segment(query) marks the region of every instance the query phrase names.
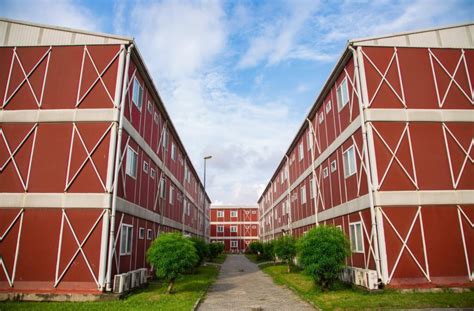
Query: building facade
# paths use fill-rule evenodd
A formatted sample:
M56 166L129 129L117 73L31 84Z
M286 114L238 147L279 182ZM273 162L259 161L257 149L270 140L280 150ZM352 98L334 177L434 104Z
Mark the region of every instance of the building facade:
M224 243L226 252L235 253L241 253L246 251L248 246L251 242L259 240L258 234L259 230L258 213L258 206L241 206L211 205L210 211L211 215L210 220L210 242L220 242Z
M374 276L375 281L364 286L373 287L380 283L395 287L417 286L472 285L474 262L474 168L473 164L474 110L474 47L473 42L474 24L464 25L349 41L347 46L259 200L261 239L268 240L276 238L285 230L298 237L317 224L336 225L347 235L351 243L352 254L347 260L354 281L354 275Z
M208 238L209 228L208 213L210 202L153 82L133 39L122 37L1 19L0 26L0 291L85 292L98 293L112 289L115 275L145 268L149 276L151 271L145 257L147 248L160 232L176 231Z

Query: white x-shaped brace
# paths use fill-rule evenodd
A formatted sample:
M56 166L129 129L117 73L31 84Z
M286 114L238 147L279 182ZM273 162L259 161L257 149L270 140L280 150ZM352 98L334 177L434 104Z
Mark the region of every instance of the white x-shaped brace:
M349 101L349 120L352 121L354 100L354 97L355 95L359 102L361 102L361 98L357 90L357 88L355 84L355 79L357 79L357 77L355 74L355 68L353 76L355 78L353 79L352 80L346 68L344 68L345 75L347 80L350 84L352 89L351 93L351 97Z
M474 271L472 271L470 266L468 248L466 244L466 242L463 223L462 218L465 218L469 225L471 230L474 228L474 224L466 214L459 204L457 207L458 217L461 234L464 252L467 270L470 281L473 281L474 277Z
M367 108L371 106L383 84L385 82L403 106L406 108L406 102L403 85L401 74L399 61L396 47L394 47L394 51L388 65L385 69L383 73L381 71L374 63L366 53L361 49L362 53L368 61L376 71L381 78L381 79L371 99L369 99L368 107ZM392 65L395 60L397 68L397 72L399 80L401 92L401 95L396 91L392 84L388 81L387 76L388 72Z
M98 82L100 81L110 100L113 106L115 105L114 100L107 87L103 79L104 75L114 62L119 56L124 49L125 48L120 48L119 50L100 73L98 69L86 45L85 44L83 55L79 83L77 95L76 103L75 107L77 108L91 91ZM87 54L89 59L93 66L94 70L97 75L97 77L92 83L86 91L81 96L80 92L81 92L82 79L84 68L85 58Z
M366 256L364 252L365 264L365 269L369 269L370 257L375 258L375 252L373 247L374 231L373 229L372 231L372 226L370 226L371 230L370 235L369 234L365 224L364 218L362 216L362 212L359 212L359 216L361 221L362 226L365 237L367 239L369 246L369 251L367 257Z
M471 166L474 162L474 160L470 155L472 148L474 144L474 138L472 138L469 146L467 151L451 131L445 123L442 124L444 138L449 165L452 180L453 188L456 189L463 174L465 167L469 159ZM446 133L448 133L451 137L456 143L459 148L464 154L464 159L460 169L458 173L457 178L454 173L454 169L452 164L451 151L449 148L449 146Z
M75 123L73 123L70 148L68 164L66 182L65 189L64 191L66 192L78 176L86 164L90 162L104 190L107 191L105 183L102 179L96 166L92 158L92 156L109 132L113 125L112 122L108 127L91 150L89 150L84 141L80 132ZM70 174L71 159L72 159L74 140L75 135L77 135L80 141L83 148L87 155L77 170L73 175L72 178L69 178Z
M432 72L435 84L435 88L439 107L443 107L447 97L452 85L455 84L464 96L470 101L471 105L474 105L474 92L473 87L470 80L469 71L465 57L464 49L461 50L461 54L456 66L452 75L450 73L438 58L432 51L431 49L428 49L429 53ZM436 61L450 79L448 86L441 99L440 92L437 79L436 71L435 71L433 59ZM467 78L471 94L469 96L456 80L455 78L458 71L462 63L464 63Z
M314 168L314 164L313 160L315 157L315 151L314 146L318 147L318 152L321 153L321 150L319 142L320 137L319 136L320 131L318 131L318 137L316 136L316 132L312 122L308 122L310 123L310 134L313 135L313 143L310 150L312 154L311 160L313 169L313 174L312 172L313 179L316 184L316 193L313 193L314 196L316 196L316 200L315 213L318 213L319 209L319 203L321 203L322 210L325 210L325 205L324 200L322 196L321 185L322 167L320 164L318 175L316 172L316 168ZM312 187L311 182L309 187ZM319 122L318 125L319 128Z
M399 253L397 258L392 268L392 270L388 279L388 283L390 282L401 258L405 249L406 249L412 258L427 280L431 282L429 270L428 261L426 250L426 245L425 241L424 230L421 211L423 207L419 206L412 221L409 229L404 239L403 238L382 208L378 207L383 216L387 221L393 230L396 235L402 243L402 246ZM418 218L420 227L423 246L425 266L425 268L423 268L418 260L409 247L407 243L410 237L415 224Z
M33 156L35 147L38 123L35 123L22 140L14 150L12 151L8 141L4 132L2 128L0 128L0 134L2 137L9 155L7 159L4 164L0 168L0 174L4 170L10 161L13 163L16 172L22 184L24 191L28 190L29 181L32 163ZM24 179L21 173L17 163L15 159L15 156L22 146L28 140L32 133L34 133L33 137L33 141L30 153L30 156L26 181Z
M419 188L417 182L417 177L414 158L410 132L409 128L409 124L410 123L406 122L404 129L401 134L394 151L383 138L383 137L376 128L370 121L369 124L376 134L380 139L391 155L391 158L378 186L378 190L380 190L393 162L397 162L400 167L414 186L415 186L418 191ZM409 147L410 152L410 156L412 164L413 177L410 175L405 167L401 162L396 155L400 147L402 142L405 135L407 136Z
M117 244L119 240L121 233L122 226L124 217L125 214L122 213L121 217L116 234L113 245L112 253L114 257L115 266L116 268L116 272L119 273L120 261L120 256L116 254Z
M18 232L17 237L17 241L16 246L13 266L13 270L11 276L9 274L2 256L0 256L0 264L2 267L10 287L13 287L15 277L19 251L22 228L23 221L24 209L21 209L10 224L6 229L4 233L0 236L0 244L4 239L16 223L18 219L20 219Z
M22 63L16 51L16 46L13 50L12 60L11 62L10 69L4 96L3 104L3 108L5 108L14 96L26 82L35 100L37 106L41 108L43 98L46 80L47 75L48 71L51 52L52 47L49 48L40 58L37 62L30 70L27 74ZM46 57L47 59L46 67L44 75L41 93L38 97L33 88L29 80L30 77L41 64ZM23 75L23 79L9 96L8 95L9 85L11 80L11 76L15 58L19 65Z
M82 241L79 240L71 223L65 209L62 209L61 225L59 242L58 249L57 261L55 279L54 287L57 287L78 255L82 254L84 260L94 280L98 287L100 286L96 276L83 249L83 245L84 246L102 218L106 211L105 209L103 210ZM70 259L68 263L61 273L59 273L59 267L61 259L62 238L64 233L64 223L65 219L66 221L75 241L78 248Z

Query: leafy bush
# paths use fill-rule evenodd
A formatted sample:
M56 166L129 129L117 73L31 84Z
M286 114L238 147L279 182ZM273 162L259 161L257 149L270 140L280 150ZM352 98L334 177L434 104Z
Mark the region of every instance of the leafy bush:
M207 243L206 243L204 239L197 237L193 237L189 239L193 242L193 243L197 253L199 259L196 265L197 266L199 266L209 255L209 247Z
M224 244L220 242L216 242L209 244L209 258L211 261L221 254L224 250Z
M270 260L274 261L275 260L274 245L274 241L263 242L263 249L261 255L259 256L259 260Z
M339 229L335 227L322 225L308 231L299 241L297 245L298 256L298 260L304 272L312 277L315 282L324 290L331 286L338 277L345 264L346 257L350 255L350 251L349 242L343 232Z
M257 255L263 252L263 244L259 241L255 241L250 243L247 249L247 252L251 254L257 254Z
M274 241L274 252L276 256L282 260L287 262L288 267L287 271L290 272L290 265L292 264L293 260L296 255L296 241L294 237L290 236L283 236Z
M184 236L180 233L164 233L154 240L147 252L147 261L154 266L157 277L161 278L167 281L168 283L167 293L171 293L175 281L178 276L193 268L199 260L196 250L192 241Z

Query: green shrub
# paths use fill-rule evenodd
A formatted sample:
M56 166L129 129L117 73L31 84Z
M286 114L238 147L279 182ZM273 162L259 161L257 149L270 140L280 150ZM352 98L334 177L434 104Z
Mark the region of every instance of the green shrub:
M326 226L322 225L308 231L299 241L297 245L298 258L298 262L301 266L304 272L312 277L315 282L324 290L331 286L338 277L345 264L346 257L350 255L350 251L349 242L343 232L339 229L333 226Z
M261 255L259 256L259 260L269 260L273 261L275 260L274 245L274 241L263 242L263 249Z
M247 252L251 254L257 254L257 255L263 252L263 244L259 241L255 241L250 243L247 249Z
M168 283L167 293L171 293L175 281L177 277L193 268L199 260L196 250L192 241L184 236L180 233L163 233L153 241L147 252L147 260L155 269L157 277L166 280Z
M209 244L209 257L210 261L212 261L224 251L224 244L220 242L216 242Z
M197 237L191 237L190 239L193 243L197 253L199 259L196 265L197 266L201 265L205 259L209 256L209 247L207 243L206 243L204 239Z
M293 260L296 255L296 241L294 237L287 235L289 236L283 236L276 240L275 239L274 246L274 252L277 257L282 260L287 262L288 268L288 274L290 271L290 265L292 264Z

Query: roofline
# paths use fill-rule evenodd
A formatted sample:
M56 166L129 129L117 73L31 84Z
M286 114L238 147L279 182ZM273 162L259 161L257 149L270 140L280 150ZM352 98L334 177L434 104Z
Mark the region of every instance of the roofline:
M439 27L435 27L420 29L412 31L407 31L376 36L366 37L360 38L356 38L349 40L349 44L356 44L360 42L374 40L378 40L392 37L409 35L416 34L433 31L437 31L441 30L454 28L465 27L474 25L474 22L467 22L465 23L457 24L453 24L445 26Z
M55 26L44 24L18 20L4 17L0 16L0 21L2 21L24 25L37 27L49 29L56 30L71 32L89 35L97 36L114 39L129 41L130 43L134 43L134 38L130 37L117 35L113 34L99 32L87 31L79 29L72 28L59 26Z
M251 205L244 205L246 204L241 205L229 204L230 205L224 204L220 204L216 205L212 204L211 209L229 208L240 209L258 209L258 205L253 204Z

